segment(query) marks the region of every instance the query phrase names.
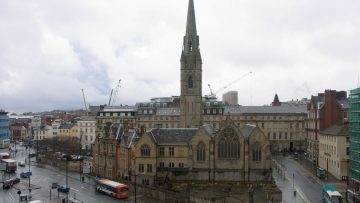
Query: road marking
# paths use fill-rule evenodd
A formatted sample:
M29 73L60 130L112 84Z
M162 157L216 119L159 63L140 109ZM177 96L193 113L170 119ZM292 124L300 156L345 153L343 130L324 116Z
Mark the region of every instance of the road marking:
M69 188L77 192L79 192L79 190L73 188Z

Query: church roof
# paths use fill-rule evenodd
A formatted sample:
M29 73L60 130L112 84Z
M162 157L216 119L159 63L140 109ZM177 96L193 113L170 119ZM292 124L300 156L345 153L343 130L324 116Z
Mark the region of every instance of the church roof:
M150 130L150 132L155 142L155 143L159 144L166 143L188 143L191 139L196 133L198 129L196 128L157 128L159 129L154 128Z
M242 134L245 138L249 137L251 135L253 131L256 127L255 125L247 124L245 124L240 130Z

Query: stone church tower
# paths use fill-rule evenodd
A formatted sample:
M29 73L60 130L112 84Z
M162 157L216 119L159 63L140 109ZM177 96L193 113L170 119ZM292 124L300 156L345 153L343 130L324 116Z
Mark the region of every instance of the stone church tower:
M193 0L189 0L187 19L186 29L186 33L183 40L183 47L180 60L181 64L181 85L180 108L180 127L185 128L189 128L198 127L202 125L202 117L201 119L202 111L202 63L201 56L199 48L199 37L196 31L196 26L194 6Z

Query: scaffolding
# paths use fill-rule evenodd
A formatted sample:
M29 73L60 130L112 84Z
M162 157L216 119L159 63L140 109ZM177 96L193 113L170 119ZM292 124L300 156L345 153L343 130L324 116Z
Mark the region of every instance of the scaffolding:
M350 103L349 110L349 126L350 146L350 171L349 169L351 179L357 182L360 182L360 88L355 88L357 89L350 90L349 103Z

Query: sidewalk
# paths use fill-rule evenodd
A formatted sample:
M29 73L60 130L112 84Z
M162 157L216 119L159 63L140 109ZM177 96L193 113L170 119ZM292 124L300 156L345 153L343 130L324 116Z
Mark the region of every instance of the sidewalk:
M284 174L281 174L279 170L273 170L273 177L278 187L282 192L282 202L285 203L306 203L306 202L301 196L299 193L298 188L294 188L293 185L293 183L289 181L289 179L284 177ZM294 195L294 190L297 190L296 195Z

